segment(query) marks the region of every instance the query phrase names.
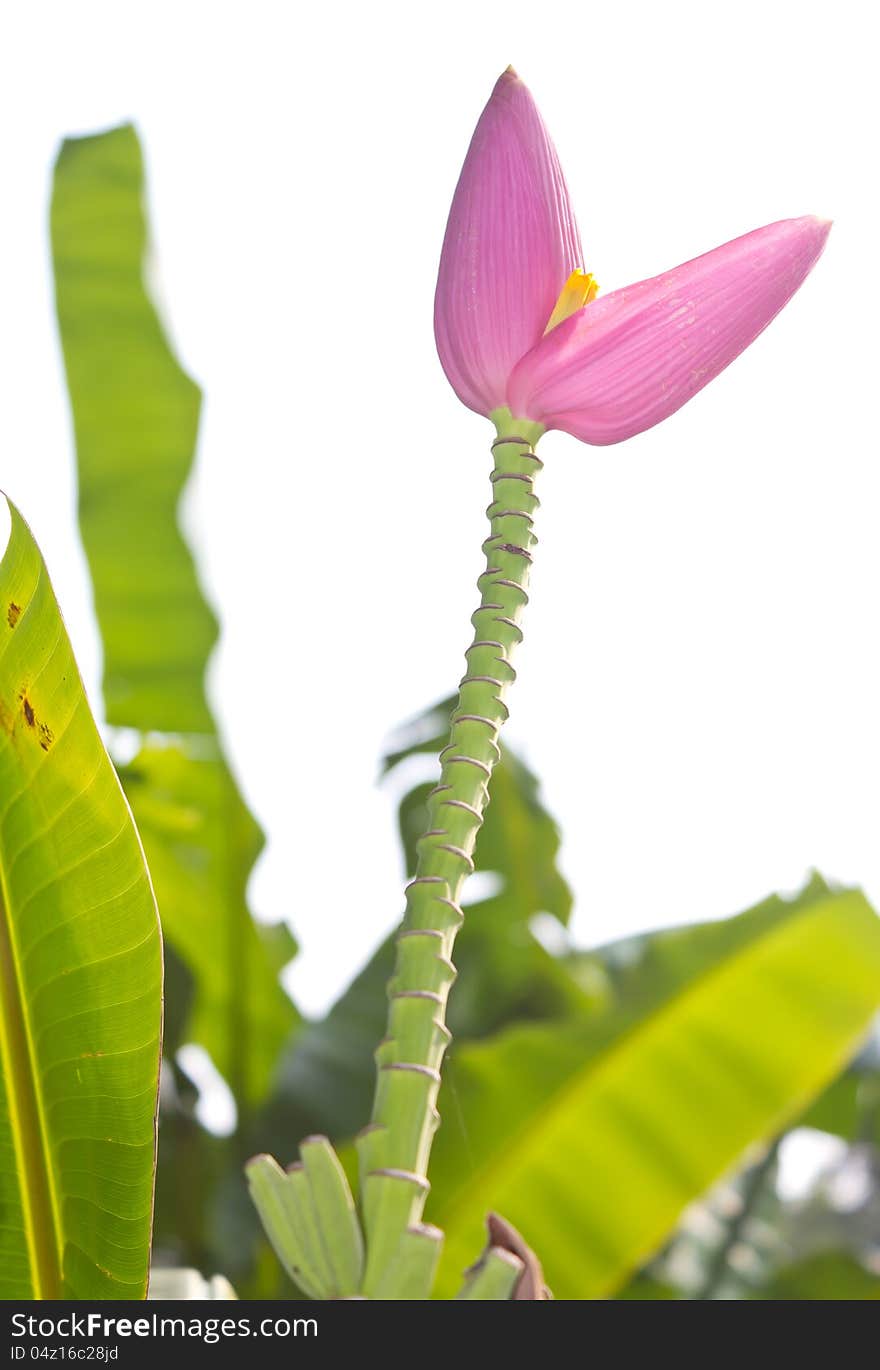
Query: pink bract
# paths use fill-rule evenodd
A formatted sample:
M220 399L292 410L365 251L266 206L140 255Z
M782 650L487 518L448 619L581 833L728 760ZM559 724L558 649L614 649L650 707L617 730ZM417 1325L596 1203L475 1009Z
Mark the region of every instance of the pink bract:
M576 223L556 153L529 90L510 68L499 78L474 132L453 199L442 251L435 302L435 335L442 365L460 400L483 415L506 403L506 385L514 365L541 337L562 285L582 257Z
M781 221L753 231L672 270L593 300L544 335L554 305L572 271L583 267L577 227L556 153L528 89L509 68L498 82L475 130L454 196L442 252L435 301L435 335L442 366L461 401L485 416L505 406L518 417L569 432L586 443L604 445L621 441L666 419L724 369L770 322L800 286L823 250L831 224L811 217Z
M514 367L507 389L507 404L513 413L564 431L590 444L603 445L619 442L654 425L672 414L725 368L761 333L797 290L823 249L831 225L810 217L775 223L747 234L670 271L599 298L552 330Z

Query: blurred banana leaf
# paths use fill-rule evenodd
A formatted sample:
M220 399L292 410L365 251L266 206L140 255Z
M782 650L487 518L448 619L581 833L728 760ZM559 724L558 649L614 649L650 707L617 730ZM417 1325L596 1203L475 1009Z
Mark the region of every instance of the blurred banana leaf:
M136 131L129 125L64 143L56 163L50 224L57 309L76 437L81 532L90 566L103 645L106 712L109 723L138 730L144 740L140 753L120 773L145 845L166 937L191 975L191 1011L187 1019L172 1015L181 1037L166 1040L166 1052L187 1039L206 1048L243 1109L252 1108L267 1094L277 1056L299 1019L277 976L296 948L286 928L257 926L246 907L246 885L263 840L228 767L203 685L207 659L216 637L216 622L200 591L192 557L177 526L177 506L194 458L201 392L176 361L145 285L148 245L142 156Z
M681 1298L678 1291L672 1286L647 1276L639 1276L623 1288L617 1297L622 1300L647 1301L672 1300Z
M850 1068L833 1081L823 1093L811 1104L800 1121L803 1126L811 1127L852 1140L857 1136L860 1128L860 1117L859 1098L861 1083L859 1076L854 1069Z
M281 1049L295 1021L291 1003L279 986L278 975L296 948L285 925L259 926L251 920L246 901L246 880L264 841L222 757L214 749L202 757L197 747L161 746L149 742L129 766L120 767L120 776L135 814L159 900L161 915L179 959L197 975L197 989L183 1034L207 1050L242 1107L254 1106L267 1094Z
M814 1297L785 1291L800 1284L800 1271L812 1282L815 1272L817 1290L826 1267L829 1277L817 1299L861 1298L866 1274L876 1276L877 1236L880 1231L880 1155L877 1120L879 1102L876 1037L869 1040L850 1065L760 1154L751 1147L743 1168L726 1176L683 1215L675 1233L643 1272L616 1297L634 1299L654 1296L640 1292L656 1283L670 1291L669 1297L707 1299L737 1299ZM828 1138L829 1146L813 1152L812 1168L806 1172L796 1158L780 1163L792 1138L795 1157L801 1154L797 1139L804 1127L822 1130L848 1143L842 1149Z
M840 1252L829 1252L815 1255L805 1260L783 1268L775 1276L771 1282L753 1296L760 1299L786 1301L827 1301L834 1300L855 1301L880 1299L880 1274L870 1272L852 1257Z
M488 1043L470 1044L453 1053L439 1101L444 1120L432 1158L429 1218L447 1232L440 1292L450 1295L478 1245L485 1210L499 1211L519 1228L543 1261L550 1286L559 1297L590 1298L613 1294L673 1230L682 1210L737 1161L744 1149L800 1113L848 1059L880 1003L880 921L858 891L830 892L817 878L796 901L776 898L723 923L658 934L639 952L632 939L574 964L575 974L608 977L607 1006L592 1016L555 1024L512 1027Z
M535 914L546 912L565 925L571 909L571 893L557 866L559 835L555 822L541 802L537 780L506 746L493 775L491 799L475 853L476 870L497 877L498 892L469 907L455 949L459 974L450 1003L450 1023L457 1042L484 1036L510 1022L560 1019L585 1011L591 1004L589 992L578 985L563 962L550 955L530 931ZM385 1029L387 1005L385 990L393 968L394 949L392 933L324 1019L301 1032L281 1068L278 1093L254 1135L259 1148L292 1154L298 1139L315 1131L346 1139L368 1120L374 1084L373 1053ZM453 700L445 700L395 731L381 769L386 776L420 753L437 755L446 737ZM399 806L399 824L408 874L415 870L415 840L423 828L428 781L406 792Z
M880 1149L880 1051L876 1033L845 1072L828 1087L806 1112L799 1125L815 1128L840 1137L849 1142L871 1143Z
M0 940L0 1299L133 1299L145 1297L149 1261L162 1007L161 940L155 902L138 837L115 773L97 732L42 558L20 514L10 506L13 527L0 568Z
M58 319L71 402L79 472L79 515L104 648L104 698L108 723L148 732L215 732L204 689L204 665L217 636L217 623L200 592L193 561L177 525L177 505L194 457L201 403L200 391L174 357L144 283L149 251L142 156L135 128L125 125L94 136L65 140L56 162L51 212L51 233Z

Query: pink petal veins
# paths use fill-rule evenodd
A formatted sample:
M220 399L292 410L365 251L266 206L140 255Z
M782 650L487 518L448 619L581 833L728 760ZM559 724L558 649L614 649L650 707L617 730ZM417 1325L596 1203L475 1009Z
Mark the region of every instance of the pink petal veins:
M483 415L505 403L507 382L514 365L540 338L561 289L571 271L582 264L576 223L556 153L530 92L510 68L499 79L476 127L453 199L442 251L435 300L435 336L443 369L462 402Z
M822 252L831 224L808 217L774 223L745 235L657 277L628 286L595 301L550 332L516 365L508 386L507 401L513 413L568 432L586 443L604 445L619 442L653 426L673 413L715 377L755 339L795 293Z

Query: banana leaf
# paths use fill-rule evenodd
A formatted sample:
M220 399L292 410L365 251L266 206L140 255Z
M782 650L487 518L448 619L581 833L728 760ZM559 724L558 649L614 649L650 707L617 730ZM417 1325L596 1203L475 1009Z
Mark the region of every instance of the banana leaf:
M178 504L193 463L201 402L200 390L175 358L145 281L150 249L141 147L134 127L127 124L100 134L64 142L56 163L52 198L51 230L57 311L73 417L79 478L79 520L92 578L104 653L104 697L109 724L139 730L142 750L120 773L147 851L167 939L191 976L190 1013L175 1016L178 1038L203 1046L234 1093L240 1110L253 1108L266 1096L281 1047L299 1022L296 1011L279 982L279 971L296 951L286 927L255 924L246 904L246 886L263 840L231 773L205 692L205 669L217 632L216 620L202 594L191 554L178 525Z
M610 980L605 1010L567 1023L510 1027L489 1042L465 1045L448 1062L439 1107L444 1120L433 1153L428 1217L447 1232L440 1289L451 1295L478 1247L485 1211L496 1210L516 1226L543 1262L549 1283L558 1297L593 1298L614 1294L672 1231L683 1209L737 1162L749 1145L775 1134L807 1107L850 1057L880 1003L880 921L858 891L830 891L818 879L795 901L775 899L724 923L691 931L660 935L650 973L627 969L623 943L618 987Z
M97 732L42 558L21 516L13 507L11 537L0 567L0 1053L3 1067L0 1098L0 1298L56 1298L129 1299L145 1297L149 1262L162 1005L162 955L157 910L140 843L118 780Z

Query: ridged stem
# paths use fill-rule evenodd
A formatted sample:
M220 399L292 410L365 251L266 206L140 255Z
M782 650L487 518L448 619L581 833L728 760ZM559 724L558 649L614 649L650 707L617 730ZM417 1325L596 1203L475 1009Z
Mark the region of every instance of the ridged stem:
M499 435L493 444L493 500L487 511L491 534L483 545L488 565L478 581L481 603L471 619L475 634L466 654L467 667L451 722L450 741L440 754L441 777L428 800L428 829L419 841L416 873L406 892L406 912L398 939L395 971L389 986L388 1032L376 1051L377 1085L371 1124L357 1138L368 1258L363 1292L373 1293L390 1264L407 1229L420 1221L429 1185L426 1174L432 1139L440 1120L436 1107L442 1059L451 1036L445 1022L447 997L456 973L451 958L455 937L463 917L458 901L464 881L473 869L473 851L489 795L489 781L499 754L498 735L508 713L503 697L515 677L510 658L522 635L518 622L525 603L534 537L531 525L538 505L532 482L541 465L533 448L544 429L500 410L491 415Z

